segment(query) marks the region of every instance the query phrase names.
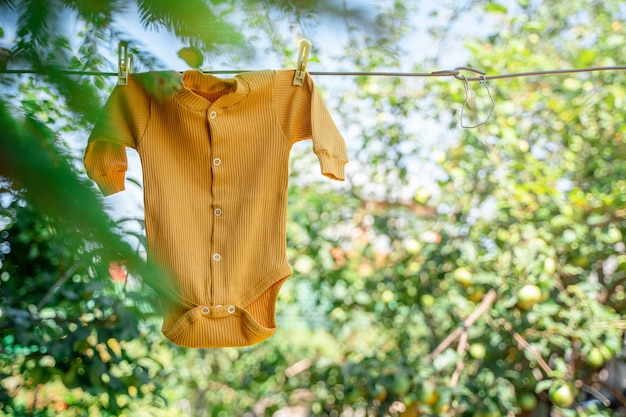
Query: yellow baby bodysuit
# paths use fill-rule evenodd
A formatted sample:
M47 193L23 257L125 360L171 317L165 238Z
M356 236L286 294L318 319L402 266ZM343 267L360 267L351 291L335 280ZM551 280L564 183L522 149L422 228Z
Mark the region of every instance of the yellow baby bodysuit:
M90 137L84 159L87 172L106 196L123 190L127 166L126 147L135 148L140 156L143 175L146 230L149 258L163 267L163 278L175 294L175 302L164 302L163 334L175 344L190 347L218 347L251 345L269 337L276 331L275 306L280 287L291 274L286 257L286 221L289 155L292 145L300 140L311 139L323 174L332 179L343 180L347 160L345 143L308 74L303 86L293 86L294 70L260 71L240 74L233 78L223 79L194 70L183 72L170 89L156 88L173 73L148 73L131 75L128 85L115 87Z

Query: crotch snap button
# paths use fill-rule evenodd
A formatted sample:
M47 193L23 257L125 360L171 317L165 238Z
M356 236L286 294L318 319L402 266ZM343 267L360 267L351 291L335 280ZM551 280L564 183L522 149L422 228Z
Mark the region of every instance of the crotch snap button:
M228 312L228 313L232 314L234 313L236 309L235 306L231 306L233 305L229 306L227 310Z
M207 306L203 307L202 307L201 311L203 315L206 315L210 314L210 310L209 307L205 307Z

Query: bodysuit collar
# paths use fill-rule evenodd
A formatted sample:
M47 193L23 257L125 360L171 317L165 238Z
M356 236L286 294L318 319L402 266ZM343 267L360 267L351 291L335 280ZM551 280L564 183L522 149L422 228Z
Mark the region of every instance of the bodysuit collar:
M180 76L180 88L176 95L177 100L183 105L193 111L203 111L210 107L225 108L233 106L243 100L249 94L249 88L248 84L242 77L238 76L231 78L219 78L209 74L203 73L198 70L189 70L183 72ZM211 96L217 97L212 101L207 97ZM223 95L219 94L223 91Z

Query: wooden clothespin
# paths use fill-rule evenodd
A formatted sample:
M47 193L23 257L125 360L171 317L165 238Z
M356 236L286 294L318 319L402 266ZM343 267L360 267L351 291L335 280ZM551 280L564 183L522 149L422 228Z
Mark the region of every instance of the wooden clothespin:
M118 81L117 85L123 86L128 84L128 78L131 72L132 68L132 55L128 53L128 43L125 41L120 41L118 47Z
M293 86L302 86L304 81L308 59L309 54L312 44L308 39L302 39L299 44L299 51L298 55L297 66L293 82Z

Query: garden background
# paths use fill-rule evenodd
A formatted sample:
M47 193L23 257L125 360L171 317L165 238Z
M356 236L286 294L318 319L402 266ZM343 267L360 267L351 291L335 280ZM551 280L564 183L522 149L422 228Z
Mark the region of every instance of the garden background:
M461 115L467 85L453 77L430 78L363 76L313 77L348 144L347 182L337 185L321 178L309 142L299 144L292 153L289 196L288 255L295 274L282 289L278 305L279 330L270 340L247 348L187 349L173 346L159 333L161 314L145 253L139 165L132 153L127 192L104 200L86 176L81 157L90 131L117 77L69 74L63 70L117 72L117 42L127 40L134 58L133 71L190 68L175 52L184 47L202 50L201 70L295 68L298 40L304 36L314 42L309 71L434 71L466 65L493 74L626 64L626 4L618 0L556 0L404 2L400 1L195 0L163 1L0 0L0 416L414 416L421 415L476 416L619 415L626 402L620 370L624 328L626 263L626 72L618 71L526 77L467 84L470 100ZM473 130L460 126L484 121L491 108L490 93L496 106L487 123Z

